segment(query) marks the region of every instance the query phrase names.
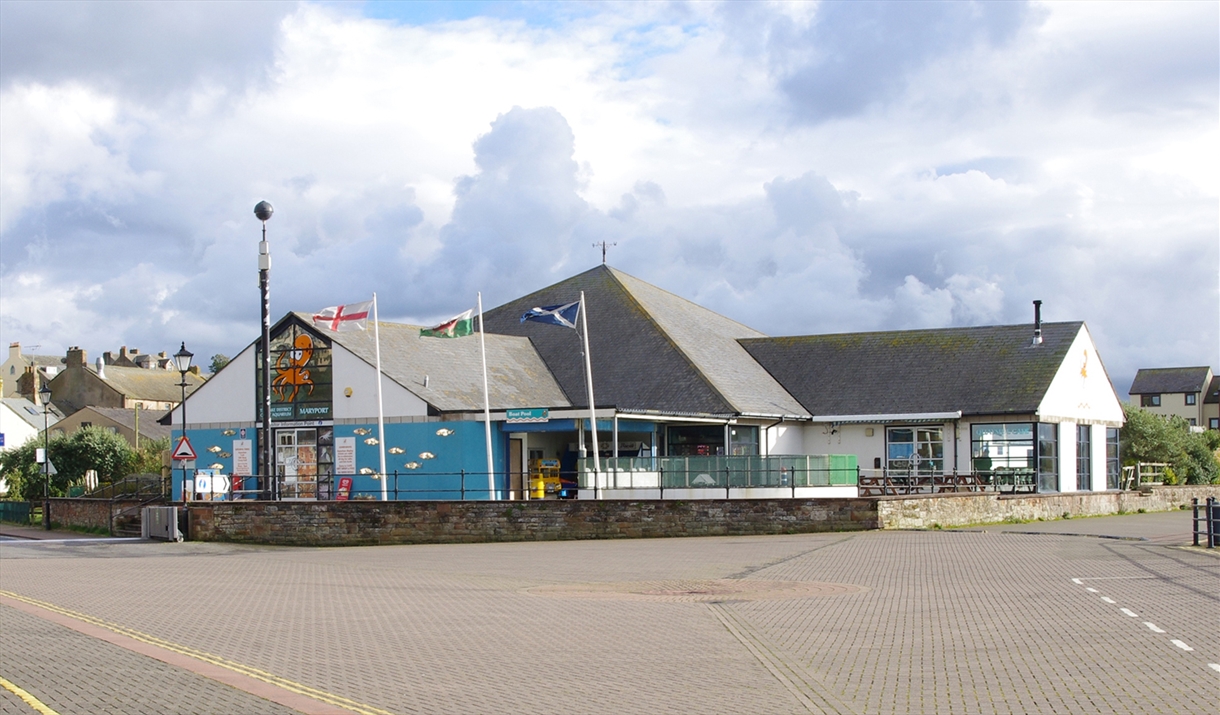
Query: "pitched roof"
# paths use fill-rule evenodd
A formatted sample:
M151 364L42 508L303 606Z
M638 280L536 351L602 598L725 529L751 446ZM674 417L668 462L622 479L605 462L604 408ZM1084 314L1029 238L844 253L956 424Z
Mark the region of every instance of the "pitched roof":
M29 425L41 431L44 425L44 413L41 405L37 405L25 397L7 397L0 399L2 403ZM47 426L56 424L63 416L62 412L52 404L46 419Z
M379 321L383 373L441 412L481 411L483 407L482 368L478 335L460 338L420 338L418 326ZM536 407L567 407L570 403L527 338L488 334L486 338L489 401L492 409ZM313 325L310 314L295 312L296 317L311 329L346 348L372 365L376 364L374 330L335 332Z
M109 366L105 366L100 379L129 399L134 399L178 403L182 398L181 373L166 370ZM188 386L186 391L188 395L205 382L203 378L188 371L186 375Z
M965 414L1005 414L1036 412L1070 346L1082 328L1083 322L1043 323L1043 344L1032 348L1033 325L999 326L747 339L740 342L813 415L862 415L961 412Z
M1199 367L1162 368L1142 369L1138 371L1128 394L1188 393L1204 391L1210 367Z
M97 414L129 429L134 432L136 428L136 410L132 409L90 406L86 406L72 415L73 417L87 411ZM162 425L157 421L162 413L158 411L140 410L139 431L141 436L151 439L163 439L172 437L172 429L168 426Z
M1204 398L1204 404L1213 404L1220 403L1220 376L1214 376L1211 381L1206 391Z
M580 332L535 322L520 323L520 316L535 306L573 302L585 293L590 321L589 339L596 404L627 410L644 410L677 414L808 416L804 409L737 343L738 338L763 337L762 333L603 264L590 270L488 311L484 316L489 332L529 337L574 406L587 406Z

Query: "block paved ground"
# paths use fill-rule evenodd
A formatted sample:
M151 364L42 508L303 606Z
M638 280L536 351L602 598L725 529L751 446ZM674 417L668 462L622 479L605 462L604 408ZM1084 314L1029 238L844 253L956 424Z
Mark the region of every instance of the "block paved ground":
M223 713L292 712L261 697L75 631L28 612L33 601L267 673L275 679L346 699L355 713L1220 713L1220 555L1189 547L1190 514L1183 512L1084 519L955 531L845 533L785 536L377 547L331 549L139 542L0 542L0 675L62 714L106 712ZM0 688L0 713L32 713L31 707Z

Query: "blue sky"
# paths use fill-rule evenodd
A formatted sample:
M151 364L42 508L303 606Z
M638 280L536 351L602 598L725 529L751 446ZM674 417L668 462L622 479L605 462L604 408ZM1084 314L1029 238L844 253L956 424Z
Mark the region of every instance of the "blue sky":
M384 316L421 323L445 318L469 308L478 290L492 306L597 265L596 242L611 241L610 264L772 335L1029 322L1032 299L1042 299L1047 320L1086 320L1120 394L1139 367L1220 364L1220 35L1217 3L746 2L649 3L13 2L0 3L0 335L52 354L78 344L96 355L124 344L156 352L186 342L196 354L235 354L258 333L257 225L251 207L264 198L274 204L272 306L275 314L361 300L377 290Z

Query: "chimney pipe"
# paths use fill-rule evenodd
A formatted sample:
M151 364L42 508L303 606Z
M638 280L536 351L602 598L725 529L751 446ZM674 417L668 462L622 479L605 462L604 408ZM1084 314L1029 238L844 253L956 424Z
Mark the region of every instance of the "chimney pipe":
M1042 334L1041 308L1042 300L1033 300L1034 310L1034 334L1031 346L1041 345L1043 341Z
M96 373L99 378L105 379L105 360L101 357L96 358Z

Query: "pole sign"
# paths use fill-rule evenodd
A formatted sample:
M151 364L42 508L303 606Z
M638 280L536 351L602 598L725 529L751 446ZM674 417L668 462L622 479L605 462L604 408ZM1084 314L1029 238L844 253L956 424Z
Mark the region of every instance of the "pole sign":
M510 409L506 410L506 423L537 423L549 421L549 409L545 408L534 408L532 409Z
M187 436L183 435L179 440L172 454L172 459L182 461L193 461L197 459L196 453L191 445Z

